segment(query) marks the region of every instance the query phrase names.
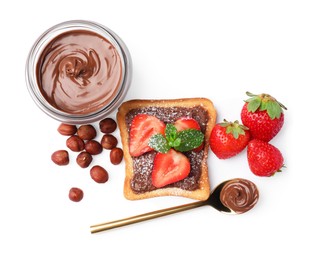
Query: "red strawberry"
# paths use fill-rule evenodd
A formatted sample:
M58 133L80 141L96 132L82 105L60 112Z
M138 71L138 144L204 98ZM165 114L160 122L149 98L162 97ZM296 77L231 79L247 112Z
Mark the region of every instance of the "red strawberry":
M211 133L210 138L210 145L211 149L218 158L222 159L226 159L234 156L241 152L247 145L250 139L250 133L247 127L240 125L237 119L234 123L224 120L224 122L215 125Z
M248 145L247 152L247 156L250 169L255 175L268 177L273 175L277 172L280 172L281 167L283 167L283 162L284 160L282 155L278 148L266 142L259 140L255 139L250 141Z
M181 117L175 121L174 126L176 127L177 131L181 131L185 130L190 129L200 130L201 131L200 125L199 124L195 119L187 117ZM198 152L202 150L204 146L204 141L200 146L192 150Z
M129 150L131 156L139 156L145 153L153 150L148 144L150 137L158 133L164 134L165 130L165 123L160 120L154 116L149 115L145 114L138 114L133 118L130 129Z
M192 118L185 117L181 117L175 121L174 126L176 127L177 131L181 131L183 130L190 129L201 130L199 123L196 120Z
M173 149L171 149L166 153L157 153L154 160L154 164L152 172L152 183L155 187L160 188L172 183L179 181L187 177L189 173L191 168L190 163L188 159L184 154Z
M253 139L257 139L269 142L272 138L278 134L284 123L284 118L283 109L287 108L279 102L274 98L267 94L256 95L246 92L247 95L251 97L246 102L242 109L241 114L241 119L244 125L248 127Z

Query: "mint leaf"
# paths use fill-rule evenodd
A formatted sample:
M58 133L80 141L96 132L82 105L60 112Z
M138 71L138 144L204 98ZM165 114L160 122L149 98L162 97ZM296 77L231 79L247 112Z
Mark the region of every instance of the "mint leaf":
M173 124L167 124L165 130L165 136L161 134L156 134L151 137L148 144L149 146L158 152L162 153L166 153L172 148L178 151L183 152L189 151L194 149L200 146L204 139L204 135L201 131L193 129L189 129L178 132L176 128Z
M180 138L181 141L179 145L178 146L174 146L175 150L182 152L184 152L192 150L200 146L202 143L204 139L204 136L202 132L198 130L192 129L186 129L188 130L184 130L177 133L177 138Z
M181 139L179 138L178 138L173 142L171 147L178 147L181 143Z
M165 137L161 134L154 134L150 139L148 145L154 149L155 150L161 153L167 153L169 150L171 146L168 143Z
M165 130L165 135L166 139L168 142L170 146L174 146L172 145L176 139L177 134L177 130L175 126L172 124L167 124Z

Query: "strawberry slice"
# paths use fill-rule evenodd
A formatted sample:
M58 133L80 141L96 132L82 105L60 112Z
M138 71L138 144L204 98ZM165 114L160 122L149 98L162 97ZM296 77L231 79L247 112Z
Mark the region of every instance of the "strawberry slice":
M165 123L160 120L154 116L149 115L145 114L138 114L133 118L130 129L130 133L129 150L131 156L139 156L154 149L148 146L149 139L155 134L160 133L164 135L165 131Z
M192 129L201 130L199 124L195 119L186 117L182 117L178 119L177 119L174 124L178 132L179 131L180 131L188 129Z
M166 153L157 153L154 160L154 164L152 172L152 183L155 187L160 188L172 183L179 181L187 177L190 172L191 167L188 159L183 153L173 150L175 149L171 149Z
M201 131L200 125L199 124L195 119L186 117L181 117L175 121L174 126L176 127L177 131L181 131L189 129L193 129ZM202 150L204 146L204 141L200 146L194 149L193 150L193 151L198 152Z

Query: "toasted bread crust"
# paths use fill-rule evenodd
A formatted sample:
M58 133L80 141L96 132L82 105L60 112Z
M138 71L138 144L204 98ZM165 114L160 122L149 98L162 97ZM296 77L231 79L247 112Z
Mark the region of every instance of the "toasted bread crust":
M185 99L157 100L132 100L125 102L119 107L117 115L117 120L120 131L120 134L123 148L125 164L125 170L126 174L124 184L124 195L127 199L132 200L143 199L160 196L181 196L198 200L204 200L208 198L210 193L210 188L208 172L207 160L209 145L209 138L211 131L215 124L216 120L216 111L211 100L204 98L187 98ZM199 188L192 191L174 187L161 188L143 193L135 193L131 187L131 181L134 175L133 166L133 159L130 155L129 150L129 130L126 123L126 116L132 109L136 109L148 107L161 107L165 108L174 107L189 108L201 106L208 114L208 121L206 125L205 137L204 154L201 166L201 175L199 181Z

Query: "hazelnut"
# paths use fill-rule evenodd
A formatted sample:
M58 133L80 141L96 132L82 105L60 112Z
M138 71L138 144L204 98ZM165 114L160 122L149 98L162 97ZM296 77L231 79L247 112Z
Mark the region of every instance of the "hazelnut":
M93 166L90 171L91 178L96 182L99 183L104 183L108 181L109 175L108 177L108 172L102 167L98 165L94 166Z
M91 163L93 158L92 159L92 155L88 152L82 151L84 152L79 153L76 159L77 164L82 168L87 168L90 164Z
M62 135L69 136L74 135L77 131L77 127L74 125L67 124L63 123L61 123L58 128L58 132Z
M118 143L117 138L110 134L106 134L104 135L103 136L101 140L101 144L103 148L108 149L112 149L116 147Z
M116 165L120 164L123 158L123 150L121 148L115 147L117 148L113 148L110 152L110 160L112 164Z
M84 141L78 136L74 135L70 137L66 140L66 146L71 150L77 152L82 151L84 148Z
M77 133L77 135L83 140L90 140L95 138L97 134L96 130L95 129L92 125L82 125L78 128Z
M51 156L51 160L56 164L60 166L69 164L69 156L68 151L64 150L58 150L54 152Z
M96 155L101 153L103 149L100 143L94 140L90 140L85 143L85 150L92 155Z
M100 130L103 133L111 133L115 131L117 127L117 123L111 118L106 118L102 120L101 120L99 124Z
M74 202L78 202L82 200L83 198L83 191L79 188L74 187L69 190L69 199Z

